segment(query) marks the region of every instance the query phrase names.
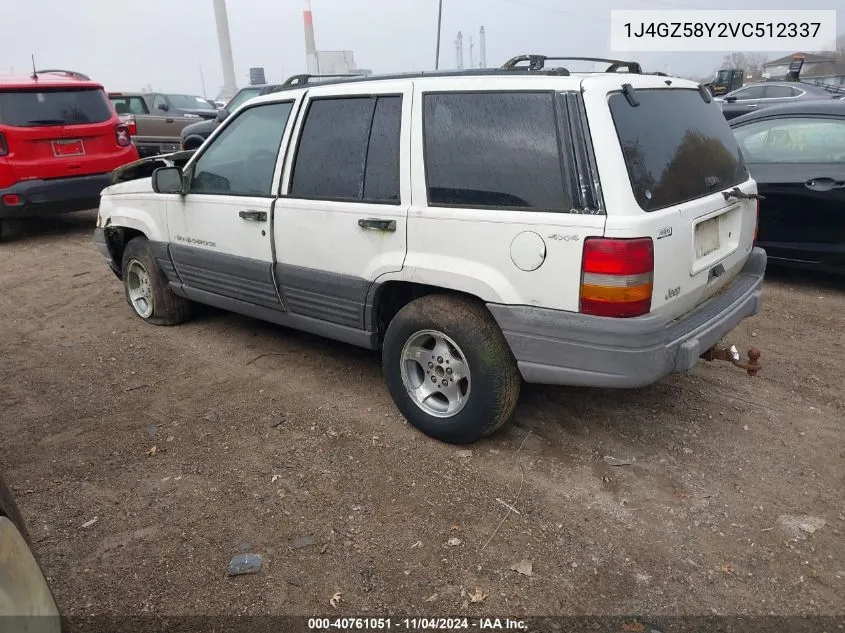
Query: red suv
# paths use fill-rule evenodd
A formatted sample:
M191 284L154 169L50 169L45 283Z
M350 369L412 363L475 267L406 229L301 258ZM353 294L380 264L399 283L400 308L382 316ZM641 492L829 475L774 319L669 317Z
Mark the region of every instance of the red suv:
M109 185L109 173L118 167L138 159L137 149L132 144L128 127L122 123L109 101L103 87L82 74L70 71L49 70L35 72L29 77L0 76L0 230L4 219L28 217L35 215L77 211L98 207L101 190Z

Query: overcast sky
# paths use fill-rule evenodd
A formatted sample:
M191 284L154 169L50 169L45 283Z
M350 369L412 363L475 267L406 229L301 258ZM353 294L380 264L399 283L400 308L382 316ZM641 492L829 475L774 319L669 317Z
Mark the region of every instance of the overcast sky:
M211 0L137 0L129 3L112 0L0 0L0 72L24 72L31 68L30 54L35 54L39 68L69 68L89 74L111 90L138 90L149 84L158 90L201 93L200 65L204 74L208 96L215 97L223 81ZM609 13L610 9L755 8L782 9L801 8L790 0L595 0L574 2L563 0L444 0L441 68L455 68L456 60L454 41L458 30L464 33L465 65L469 62L469 36L473 38L478 63L478 28L486 26L488 66L499 65L512 56L526 52L564 55L609 56ZM312 0L317 47L321 50L352 49L358 68L372 68L376 73L433 69L438 0ZM228 12L238 85L247 84L250 66L264 66L270 82L305 70L302 0L227 0ZM676 74L707 75L717 67L724 53L640 53L631 56L651 70L668 70ZM840 0L814 0L811 9L841 9L845 4ZM845 10L836 13L839 34L845 29ZM769 54L770 59L793 51Z

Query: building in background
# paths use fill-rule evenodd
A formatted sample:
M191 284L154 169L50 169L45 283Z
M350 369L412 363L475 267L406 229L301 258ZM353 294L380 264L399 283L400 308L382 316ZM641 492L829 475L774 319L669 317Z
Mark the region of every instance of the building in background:
M800 73L802 77L809 77L841 74L843 70L837 71L837 54L823 52L818 54L795 53L764 63L762 67L762 77L768 79L785 79L789 71L789 67L795 56L804 56L804 63Z

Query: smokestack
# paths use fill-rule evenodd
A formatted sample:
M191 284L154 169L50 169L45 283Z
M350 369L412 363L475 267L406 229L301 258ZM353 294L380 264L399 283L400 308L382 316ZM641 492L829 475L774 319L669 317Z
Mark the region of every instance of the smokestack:
M457 65L457 69L460 70L464 68L463 59L463 37L461 32L459 31L457 35L456 44Z
M314 33L312 12L310 0L304 0L303 5L303 14L305 34L306 62L306 70L308 74L315 75L319 75L319 65Z
M481 26L479 34L479 49L480 61L479 68L486 68L486 41L485 30L484 26Z
M224 82L222 91L225 98L231 98L237 92L233 56L227 14L225 0L214 0L214 8L223 75Z
M470 62L470 68L475 68L474 50L474 46L472 36L469 36L469 40Z

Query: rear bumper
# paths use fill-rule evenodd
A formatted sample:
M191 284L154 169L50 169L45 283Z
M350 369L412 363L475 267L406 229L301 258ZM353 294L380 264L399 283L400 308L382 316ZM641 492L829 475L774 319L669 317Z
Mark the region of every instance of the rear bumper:
M28 217L39 215L49 215L98 208L101 191L109 186L110 173L55 179L22 181L6 189L0 189L0 219ZM19 204L7 205L3 198L9 194L13 194L19 197Z
M515 356L524 380L532 383L603 387L640 387L648 385L673 372L687 371L697 363L699 357L746 318L758 313L761 307L762 285L767 259L764 249L754 248L743 269L728 289L701 304L693 311L672 322L656 315L627 319L613 319L540 308L488 304L489 309L500 326Z

